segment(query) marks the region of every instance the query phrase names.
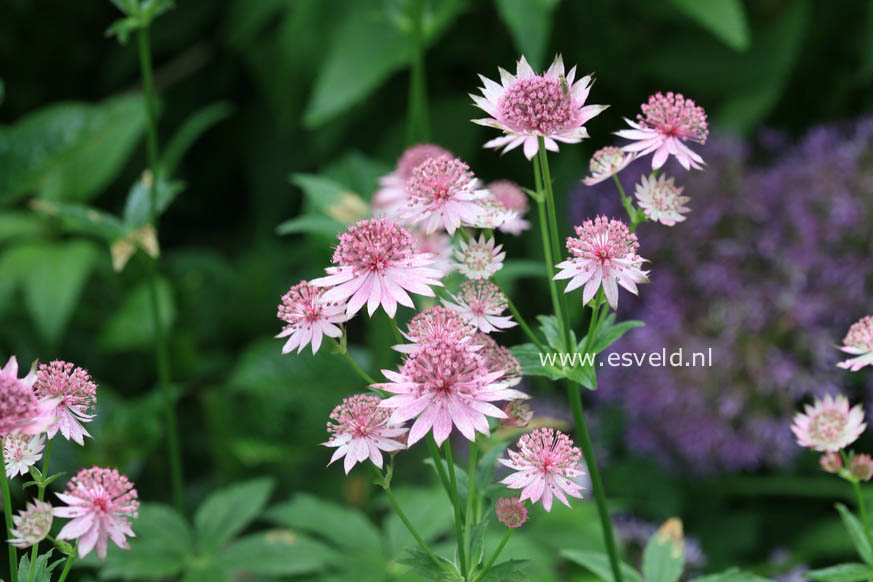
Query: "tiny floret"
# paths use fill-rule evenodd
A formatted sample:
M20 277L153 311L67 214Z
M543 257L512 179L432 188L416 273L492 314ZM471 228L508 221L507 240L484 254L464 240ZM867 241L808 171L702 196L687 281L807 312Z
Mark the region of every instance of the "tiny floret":
M382 451L392 453L405 448L404 437L409 430L390 422L390 411L379 407L381 399L375 395L359 394L344 399L342 403L333 409L326 429L332 437L323 445L336 448L328 464L344 457L344 470L347 475L356 463L363 462L369 458L372 463L380 469L383 465Z
M50 532L53 520L53 509L51 505L43 501L36 500L27 503L25 508L13 517L14 528L10 532L10 544L20 549L31 547L46 538Z
M589 163L590 175L586 177L582 180L585 185L592 186L597 184L617 174L631 163L636 158L636 154L624 152L621 148L614 146L607 146L594 153Z
M823 399L816 399L812 405L806 405L804 413L797 413L794 418L792 430L800 446L823 452L838 452L852 443L862 434L866 427L863 409L859 404L850 409L849 401L845 396L839 395L835 398L827 394Z
M57 397L39 399L34 388L37 378L36 370L33 370L23 378L18 378L18 364L14 355L0 371L0 436L12 434L22 434L31 435L43 432L58 419L53 414L59 401Z
M528 511L523 500L517 497L505 497L498 499L495 505L496 518L508 528L520 528L525 522L528 515Z
M9 434L2 437L3 453L7 478L13 478L18 475L28 474L30 468L36 464L41 458L45 443L45 436L41 434L34 435L18 434Z
M473 239L468 242L460 241L460 247L455 254L457 270L469 279L488 279L503 267L503 263L506 253L502 251L502 245L495 245L494 238L485 239L485 235L480 235L479 240Z
M849 472L857 479L864 482L869 481L873 476L873 458L868 454L859 454L852 457L849 464Z
M462 283L458 293L451 296L454 302L443 300L445 306L456 311L478 328L481 332L488 333L517 326L510 316L501 315L508 306L507 299L495 284L489 281L481 280L471 280Z
M415 224L421 223L424 232L429 234L441 227L453 235L455 230L462 225L476 226L482 211L478 202L489 196L488 192L480 187L480 182L475 178L468 165L458 158L445 155L427 159L414 169L407 183L407 204L402 216Z
M342 329L335 324L345 322L348 318L346 311L347 306L343 303L323 301L323 297L326 292L323 288L315 287L304 280L289 289L282 298L281 303L278 307L277 317L286 324L276 338L288 338L282 349L282 353L286 354L296 349L299 354L306 345L311 344L312 354L316 353L322 344L323 336L337 338L342 335Z
M690 210L685 204L689 201L688 197L682 195L684 187L676 187L673 177L668 178L663 174L657 178L653 175L649 176L642 176L640 183L636 185L635 195L640 207L649 219L663 224L667 226L673 226L678 222L686 220L685 214Z
M52 415L58 419L46 429L49 440L59 431L65 439L73 441L80 445L84 445L84 437L91 436L82 424L91 422L95 416L97 397L97 387L86 370L68 362L57 360L50 363L40 365L35 386L38 397L46 399L53 399L58 402Z
M820 457L819 462L823 471L830 473L838 473L843 466L842 456L836 452L826 452Z
M853 371L857 371L869 365L873 365L873 316L865 316L851 326L843 342L844 344L840 350L851 355L856 356L837 364L839 367Z

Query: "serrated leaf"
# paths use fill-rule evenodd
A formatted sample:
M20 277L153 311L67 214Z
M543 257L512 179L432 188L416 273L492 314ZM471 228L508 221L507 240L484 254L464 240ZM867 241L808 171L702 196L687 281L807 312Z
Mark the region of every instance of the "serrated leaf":
M437 582L459 582L463 579L457 571L453 563L441 556L437 556L439 564L435 563L431 557L423 551L418 549L408 549L408 556L399 560L399 562L408 566L415 572L425 580Z
M559 369L553 366L542 364L540 358L541 353L538 347L533 344L528 343L511 347L510 350L522 366L523 375L545 376L553 380L558 380L564 378L563 372Z
M560 553L562 557L588 569L600 579L606 582L614 582L614 579L611 568L609 558L606 554L600 552L577 550L562 550ZM626 582L643 582L643 578L638 571L625 563L621 563L620 566L623 580Z
M249 535L233 542L216 556L216 564L225 572L267 576L297 576L321 571L331 564L335 564L343 559L326 546L291 530L276 529Z
M198 544L201 550L213 550L218 548L244 529L260 514L266 505L274 486L274 480L267 478L262 478L232 485L210 495L196 511L194 519L195 530Z
M493 483L496 469L498 464L498 459L509 445L508 441L504 441L494 445L489 451L482 456L477 464L476 479L476 489L480 492L484 492L488 486Z
M24 552L20 560L18 570L18 579L23 581L34 582L51 582L51 573L67 559L63 558L49 563L54 550L49 551L39 555L33 565L33 574L30 573L31 568L29 552Z
M531 560L521 559L511 559L492 566L485 575L479 578L479 582L526 582L530 578L524 573L522 569Z
M272 507L267 513L267 518L274 523L314 534L354 553L377 553L381 551L379 544L380 534L377 528L360 512L350 507L338 505L311 495L301 493L294 496L291 500Z
M869 565L858 563L844 563L825 568L806 571L805 577L821 582L860 582L873 578L873 569Z
M628 320L613 325L614 315L611 315L604 323L599 326L598 332L594 343L589 349L590 352L599 353L606 349L631 329L644 326L644 322L636 320ZM580 343L580 349L584 344L585 338Z
M642 566L642 571L646 582L677 582L682 573L684 565L684 543L681 520L673 518L664 523L661 527L649 540L644 551Z
M707 1L693 0L669 0L673 5L686 16L696 22L730 47L737 51L744 51L749 48L750 40L749 30L744 6L740 0L711 0Z
M473 566L477 566L484 560L485 540L485 535L489 522L487 518L474 527L471 533L471 548L469 560Z
M865 534L863 525L843 504L837 503L836 506L845 527L859 555L868 565L873 566L873 547L871 545L869 536Z
M590 390L596 390L597 384L596 371L594 367L590 365L583 365L564 368L563 372L566 378Z

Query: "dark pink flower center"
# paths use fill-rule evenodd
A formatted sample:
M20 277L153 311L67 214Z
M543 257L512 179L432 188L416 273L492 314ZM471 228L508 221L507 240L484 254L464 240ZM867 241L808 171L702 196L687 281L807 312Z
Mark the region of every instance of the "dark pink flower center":
M573 116L573 104L568 92L568 87L555 78L545 78L540 75L518 80L501 96L498 105L502 119L514 129L548 135L567 127L571 123Z

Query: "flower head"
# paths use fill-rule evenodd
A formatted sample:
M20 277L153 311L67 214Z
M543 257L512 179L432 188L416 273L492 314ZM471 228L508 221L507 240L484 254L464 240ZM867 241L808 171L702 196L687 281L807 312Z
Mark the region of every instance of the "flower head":
M855 356L857 356L836 364L840 367L853 371L857 371L868 365L873 365L873 316L865 316L851 326L843 342L845 344L839 349L844 352Z
M621 148L614 146L606 146L595 152L592 157L589 163L590 175L582 180L586 186L593 186L617 174L638 157L633 153L626 153Z
M468 242L460 241L460 247L455 253L458 271L470 279L488 279L503 267L503 263L506 253L502 251L502 245L495 245L494 238L485 239L484 233L478 240L473 239Z
M500 482L512 489L522 489L520 497L522 501L529 498L533 504L541 499L546 512L551 510L553 496L569 507L569 502L564 494L581 499L581 486L571 480L583 474L579 462L582 453L565 433L549 428L540 428L522 436L517 443L518 451L508 451L509 460L500 459L501 463L516 471Z
M529 210L529 202L527 194L514 182L507 180L498 180L488 184L487 189L503 208L511 213L498 228L501 232L518 236L531 227L531 223L523 218Z
M638 202L648 218L671 227L687 218L683 215L690 210L685 204L690 199L682 194L684 188L675 186L673 177L667 178L663 174L659 177L642 175L640 183L636 185L635 195Z
M411 220L415 224L421 222L425 233L431 233L442 227L452 235L461 224L476 225L481 212L478 201L488 196L488 191L479 188L479 183L470 170L468 165L458 158L453 158L449 154L434 158L429 158L414 168L407 182L407 205L401 216Z
M0 371L0 436L11 434L37 434L43 432L58 419L52 415L58 402L58 398L47 398L39 399L33 387L37 379L37 375L34 369L23 378L18 379L18 364L14 355Z
M660 92L649 97L648 103L641 106L642 114L637 114L637 122L625 119L632 129L615 132L619 136L635 141L623 147L624 151L635 153L640 156L655 152L652 159L652 169L658 169L664 164L669 155L673 155L685 169L701 169L704 160L686 145L687 140L704 144L708 135L707 117L702 107L698 106L690 99L685 99L683 95L669 92L665 95Z
M455 303L443 300L445 306L456 311L473 324L482 332L487 333L501 329L506 329L517 325L510 316L499 315L509 306L506 298L496 285L490 281L480 280L470 280L461 284L459 291L456 295L450 295Z
M523 500L517 497L503 497L497 500L495 504L495 511L497 519L506 526L510 528L517 528L524 524L527 518L528 512Z
M479 208L479 214L475 221L474 226L481 229L498 229L504 225L515 221L518 217L516 212L508 209L493 196L489 195L476 201Z
M53 509L51 505L43 501L35 500L26 504L26 508L13 517L14 528L10 532L11 538L8 543L18 548L22 549L30 547L45 539L50 532L53 520Z
M428 159L445 155L452 156L451 152L439 146L432 144L417 144L406 149L398 160L395 170L391 173L380 178L379 183L380 187L373 195L372 202L374 209L374 214L378 217L389 217L398 218L407 205L407 195L406 184L412 174L413 169Z
M526 157L531 160L539 149L538 138L543 137L546 149L558 151L557 142L576 143L589 136L584 124L607 108L602 105L585 105L593 81L591 76L586 76L575 82L575 66L566 75L562 58L559 54L545 74L537 75L523 56L518 62L515 76L500 68L500 84L480 75L482 96L470 95L476 105L488 114L488 118L472 120L474 123L502 130L506 135L485 143L486 148L503 148L504 153L522 145Z
M50 440L59 430L65 439L72 440L80 445L84 445L84 437L91 436L81 424L93 421L95 414L97 385L92 381L89 373L83 368L75 367L73 363L57 360L47 364L40 364L35 387L38 397L55 400L57 404L52 414L57 419L47 430L47 435Z
M566 245L573 257L555 266L562 270L554 276L556 280L571 279L564 291L569 292L583 285L583 303L588 303L602 286L610 306L615 310L618 300L618 285L637 295L637 284L648 282L647 276L648 272L641 269L644 260L636 254L639 245L635 234L631 233L625 224L619 220L611 220L603 216L598 216L593 220L587 220L580 226L575 227L577 238L568 237Z
M32 435L20 434L9 434L2 437L3 455L6 464L5 469L8 478L12 478L18 475L23 475L29 472L30 467L34 466L41 458L45 443L45 438L43 434Z
M525 400L518 399L506 402L502 408L503 412L507 415L506 419L501 420L501 425L516 428L524 428L528 426L534 415L534 411L530 407Z
M431 267L440 272L442 276L446 276L454 270L454 266L452 258L453 253L452 240L444 231L436 231L427 235L420 228L415 228L410 231L414 239L415 249L417 253L430 254L433 260Z
M64 540L78 539L78 554L81 559L96 547L97 555L101 560L105 559L109 538L121 549L130 549L125 537L136 537L130 526L130 520L137 517L139 505L138 494L132 483L115 469L95 467L83 469L69 481L67 491L56 495L67 505L53 509L53 516L71 519L57 535L57 539Z
M407 332L403 335L413 343L394 346L396 350L405 353L411 353L415 351L422 345L435 341L446 341L460 343L465 343L471 340L477 329L457 312L442 306L436 306L427 309L414 316L409 322Z
M344 469L347 475L356 463L370 459L373 464L380 468L383 466L382 451L391 453L405 448L402 438L409 430L396 425L390 421L390 411L379 407L381 399L375 395L359 394L344 399L331 413L327 428L331 438L323 445L336 448L328 464L344 457Z
M525 397L522 393L506 387L505 383L499 381L503 375L502 371L488 372L484 359L466 344L438 339L423 345L405 361L398 372L383 369L383 373L391 382L375 385L395 395L381 402L380 406L395 409L390 419L397 424L416 417L409 434L408 444L412 445L432 430L437 444L441 444L449 437L453 424L468 440L475 441L475 431L489 435L488 416L502 419L506 415L490 402Z
M826 452L820 457L819 462L822 469L829 473L837 473L842 468L843 464L842 458L840 454L836 452Z
M837 452L854 442L865 430L864 415L861 405L850 408L848 399L844 395L839 395L835 398L827 394L823 399L816 399L813 405L806 405L804 413L797 413L791 428L800 446L823 452Z
M313 354L317 352L321 345L324 336L335 338L342 336L342 330L335 324L347 321L346 305L342 303L325 301L323 297L326 291L305 281L302 281L289 289L282 298L282 302L278 307L277 317L286 324L276 338L288 338L281 351L284 355L296 349L299 354L306 345L311 343Z
M859 454L852 457L849 464L849 470L852 475L859 480L865 482L873 478L873 458L868 454Z
M471 343L477 350L480 356L484 358L486 367L489 372L499 370L503 372L503 380L507 385L512 386L519 384L522 378L522 368L519 362L509 349L500 345L492 338L487 334L479 332L473 338Z
M341 234L331 262L338 266L326 268L327 276L311 281L310 285L321 287L330 287L321 298L322 302L343 302L347 300L346 314L351 317L367 304L368 312L371 316L380 305L391 318L395 315L397 303L409 307L415 307L407 292L433 297L431 286L441 286L439 279L443 274L429 265L433 262L429 254L415 252L411 233L395 222L387 219L361 220Z

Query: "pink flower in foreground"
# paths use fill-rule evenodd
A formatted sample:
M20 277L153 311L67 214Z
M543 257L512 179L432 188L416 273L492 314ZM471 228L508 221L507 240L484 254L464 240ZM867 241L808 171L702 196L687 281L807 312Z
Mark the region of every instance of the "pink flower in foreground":
M683 95L669 92L665 95L660 92L649 97L648 103L641 106L642 114L637 114L637 122L625 119L632 129L617 131L616 135L635 141L623 147L624 151L635 153L640 156L653 153L652 168L657 169L663 166L669 155L673 155L685 169L700 169L704 163L703 159L686 145L687 140L704 144L708 135L707 117L702 107L696 105L692 99L684 99Z
M598 216L593 220L586 220L582 226L575 227L577 238L568 237L566 245L572 256L567 260L555 265L561 270L555 275L554 280L571 279L564 291L569 292L584 285L583 296L583 303L588 303L602 286L608 302L613 309L617 308L618 298L618 285L637 295L637 284L648 282L647 276L648 272L641 269L644 260L635 253L639 245L635 234L631 233L625 224L618 220L611 220L603 216Z
M480 182L475 178L468 165L458 158L445 155L435 158L428 158L414 169L407 183L407 206L401 215L416 224L420 222L425 233L431 233L442 227L452 235L461 224L474 225L482 213L478 201L487 197L489 192L480 188Z
M498 180L488 184L487 188L498 202L508 211L512 213L498 228L501 232L518 236L531 227L531 223L523 218L529 210L529 204L528 195L514 182L507 180Z
M462 283L458 293L451 296L455 303L443 300L445 306L456 311L478 328L482 332L487 333L516 326L516 322L512 321L512 317L499 315L508 307L507 299L495 284L489 281L481 280L472 280Z
M428 159L435 158L445 155L452 156L451 152L439 146L431 144L417 144L406 149L398 160L395 170L379 179L380 188L373 194L372 203L375 216L397 218L406 207L407 203L407 182L411 176L413 169Z
M553 496L569 507L570 505L565 495L581 498L582 487L576 483L572 479L583 474L579 463L581 452L567 435L550 428L540 428L522 436L517 443L518 451L508 450L509 460L500 459L501 463L516 471L500 482L512 489L522 489L520 497L522 501L530 499L533 504L541 499L545 511L551 511Z
M50 532L53 521L53 509L51 505L43 501L35 500L26 504L26 508L13 517L14 528L10 532L10 544L20 549L31 547L46 538Z
M311 343L312 354L316 353L320 347L324 336L339 338L343 332L336 324L348 321L345 304L324 301L325 290L314 286L304 280L289 289L282 298L282 302L278 307L277 317L286 324L276 338L288 338L281 351L284 355L296 349L299 354L306 345Z
M589 162L590 174L581 181L587 186L593 186L617 174L636 159L636 154L624 152L621 148L614 146L607 146L595 152Z
M864 413L860 404L850 409L848 400L844 395L839 395L835 398L827 394L823 399L816 399L812 405L805 405L805 413L797 413L791 428L800 446L823 452L838 452L855 441L865 431Z
M33 387L38 377L34 369L24 378L18 379L18 364L14 355L0 371L0 436L12 434L37 434L43 432L57 420L52 414L58 403L58 398L49 398L39 399Z
M489 372L483 359L469 345L448 341L434 341L423 345L405 361L398 372L383 369L383 373L390 382L374 385L395 395L381 402L380 406L395 409L390 419L397 424L416 417L409 433L408 446L414 444L432 430L437 444L441 445L450 435L453 424L468 440L475 441L475 431L489 435L488 417L504 418L505 414L490 402L527 397L522 393L506 387L500 380L504 371Z
M868 365L873 365L873 316L865 316L851 326L843 342L843 346L838 349L851 355L857 356L836 364L840 367L854 372L859 370Z
M493 237L486 240L484 234L477 239L473 239L468 242L460 240L460 247L455 253L458 271L470 279L488 279L503 267L503 263L506 253L502 251L502 245L496 245Z
M586 76L575 82L576 67L572 68L566 75L562 57L558 55L548 70L540 76L536 74L522 55L517 64L517 73L513 75L499 68L501 83L497 83L480 75L482 96L470 95L476 105L488 114L488 118L472 120L474 123L502 130L506 135L485 143L485 148L503 148L504 153L522 145L525 156L530 160L536 155L539 148L538 138L543 136L546 149L558 152L558 142L576 143L589 136L584 124L607 108L603 105L585 105L593 81L591 76Z
M393 346L397 351L404 353L413 353L422 345L436 341L445 341L459 343L467 343L473 338L476 328L458 313L445 307L436 306L427 309L416 315L409 322L407 332L403 335L413 343Z
M34 466L41 458L45 443L45 437L42 433L37 435L15 434L10 434L2 437L3 456L5 463L5 471L8 478L12 478L18 475L23 475L29 472L30 467Z
M65 439L73 441L80 445L84 445L84 437L91 436L81 424L93 421L97 398L97 386L91 379L90 374L83 368L75 367L73 363L57 360L47 364L41 364L37 373L36 392L39 397L58 400L58 404L52 414L58 420L47 428L47 435L50 440L59 430Z
M849 470L852 475L859 480L865 482L873 478L873 458L868 454L859 454L852 457L849 464Z
M685 204L690 199L682 194L684 187L675 186L673 177L667 178L663 174L657 178L653 175L649 176L642 176L640 183L636 185L635 195L640 207L649 219L663 224L667 226L673 226L677 223L686 220L684 214L690 210Z
M819 460L820 465L823 470L829 473L838 473L843 465L842 456L836 452L827 452L822 455Z
M474 336L471 343L478 353L484 359L486 368L489 372L499 370L503 371L503 381L510 386L514 386L520 383L522 378L522 367L510 350L503 346L500 346L493 338L486 334L480 332Z
M53 512L55 517L72 519L62 529L56 537L60 540L78 540L78 555L82 559L96 547L96 553L101 560L105 559L109 538L121 549L130 549L125 537L136 537L130 526L130 520L137 517L139 505L138 494L132 483L115 469L95 467L83 469L69 481L67 491L56 495L67 505L55 508Z
M379 407L381 399L375 395L359 394L344 399L340 405L336 406L330 415L331 422L327 422L327 430L331 437L323 446L336 447L328 465L344 457L344 470L347 475L355 464L370 459L373 464L380 468L383 466L382 451L393 452L407 448L401 439L409 430L396 425L390 421L390 411Z
M523 501L518 497L501 497L495 504L495 511L497 519L506 526L510 528L517 528L524 524L528 515L528 511Z
M310 281L310 285L331 288L322 295L322 302L348 302L346 314L353 317L366 303L368 312L371 316L380 305L390 317L394 317L398 303L408 307L415 307L407 292L433 297L434 293L429 286L442 286L439 280L443 273L431 267L431 255L415 252L413 238L409 231L388 219L361 220L341 235L331 262L338 266L326 268L327 276Z

